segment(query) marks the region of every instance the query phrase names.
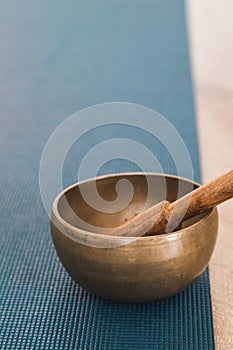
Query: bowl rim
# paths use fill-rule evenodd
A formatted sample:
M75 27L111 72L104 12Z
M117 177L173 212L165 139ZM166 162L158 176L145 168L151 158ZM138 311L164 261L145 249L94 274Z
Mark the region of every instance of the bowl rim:
M80 235L84 235L94 239L115 241L119 243L119 241L125 244L131 242L133 237L135 241L139 240L142 241L146 240L172 238L172 237L177 238L187 233L187 229L192 228L200 224L210 216L214 214L214 211L217 211L217 208L212 208L205 212L203 217L199 220L186 228L181 229L174 232L160 234L149 236L141 236L137 237L129 236L116 236L86 231L82 229L72 225L64 219L60 214L58 208L58 204L60 200L67 192L80 185L84 183L92 182L94 180L101 180L107 178L125 176L123 175L132 176L143 176L141 175L164 176L170 178L179 179L184 181L189 182L199 187L201 184L195 181L188 179L184 177L164 173L146 172L123 172L119 173L115 173L107 174L99 176L93 178L89 178L73 184L69 186L57 195L52 205L51 222L53 222L52 218L54 215L56 222L57 222L67 228L71 232L73 237L74 234ZM72 237L68 237L71 239Z

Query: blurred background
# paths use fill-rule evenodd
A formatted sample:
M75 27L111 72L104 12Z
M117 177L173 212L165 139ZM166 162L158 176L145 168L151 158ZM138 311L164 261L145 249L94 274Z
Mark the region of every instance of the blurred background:
M193 1L187 0L187 16L189 29L191 54L196 100L196 109L198 124L199 143L201 152L201 164L203 181L205 182L233 167L232 151L233 147L233 44L233 2L229 0L199 0ZM232 208L232 200L219 206L220 222L219 237L214 255L210 264L210 274L216 345L216 349L233 349L233 248L232 229L233 225Z

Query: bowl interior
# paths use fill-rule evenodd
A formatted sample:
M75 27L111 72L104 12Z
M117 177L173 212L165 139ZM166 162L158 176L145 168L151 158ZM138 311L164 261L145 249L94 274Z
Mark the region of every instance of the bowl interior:
M101 232L101 228L112 228L121 224L130 218L148 207L165 199L171 202L198 187L198 184L192 182L178 177L160 174L128 173L123 174L115 174L88 180L78 184L74 185L63 193L58 202L58 211L61 217L72 226L91 232ZM122 202L127 201L131 198L128 204L122 209L111 213L107 212L113 207L113 202L118 198L117 187L120 180L128 180L132 186L130 187L128 182L122 182L122 187L120 193L120 198ZM183 228L193 224L199 220L205 214L200 214L191 219L185 221L182 225ZM94 195L94 183L100 197L97 196L94 204L97 209L93 208L91 204L88 204L86 198L92 198ZM101 210L98 210L98 200L104 199L104 203L101 202ZM133 185L133 195L131 193ZM85 200L83 197L83 192L85 195Z

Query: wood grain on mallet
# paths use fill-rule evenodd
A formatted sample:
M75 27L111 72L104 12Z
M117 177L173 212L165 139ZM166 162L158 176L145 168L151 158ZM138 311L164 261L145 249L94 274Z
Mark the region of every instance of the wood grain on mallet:
M155 205L133 217L112 231L111 230L110 235L121 236L136 236L134 237L145 235L145 234L149 235L158 230L158 227L163 230L166 226L170 217L169 202L165 200Z
M125 223L109 232L109 235L120 236L139 236L161 234L167 232L172 232L182 221L205 211L233 197L233 170L232 170L205 185L203 185L172 203L165 200L153 206L137 215L137 216L130 219Z

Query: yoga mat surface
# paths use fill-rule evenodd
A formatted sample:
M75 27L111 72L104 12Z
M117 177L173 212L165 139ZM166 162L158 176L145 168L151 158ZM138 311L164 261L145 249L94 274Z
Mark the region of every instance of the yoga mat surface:
M103 300L88 293L75 283L61 265L54 249L49 230L49 220L41 201L38 180L39 164L43 148L52 131L69 115L85 107L104 102L119 101L136 103L155 109L173 123L183 138L191 155L195 180L200 181L199 160L185 18L184 4L182 0L128 1L79 1L75 2L53 1L24 1L1 3L0 40L1 44L0 73L1 126L0 133L0 349L141 349L214 350L213 330L208 270L193 284L183 292L171 298L160 301L142 304L119 304ZM99 128L88 137L81 138L68 155L64 165L63 182L65 187L76 181L75 161L80 162L80 154L102 140L118 135L131 137L143 143L160 158L165 172L176 174L176 169L170 158L161 158L161 148L149 134L120 126L114 129ZM139 170L136 165L119 159L108 163L99 170L99 174ZM149 163L147 171L155 171Z

